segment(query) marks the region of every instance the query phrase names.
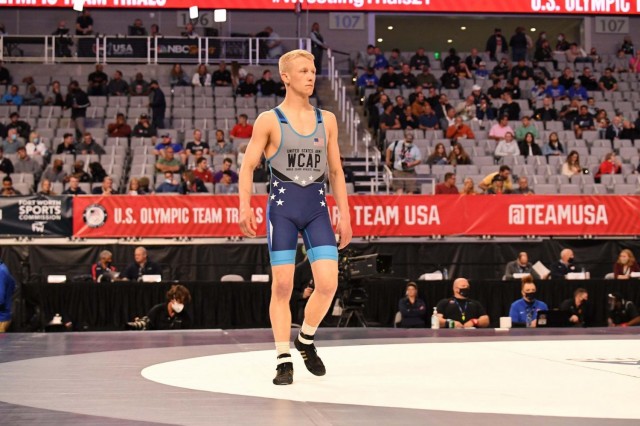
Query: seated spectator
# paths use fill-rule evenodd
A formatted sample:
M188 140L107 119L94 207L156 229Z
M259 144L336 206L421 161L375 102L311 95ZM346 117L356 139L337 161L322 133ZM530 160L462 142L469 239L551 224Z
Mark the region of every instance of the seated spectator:
M232 129L229 136L232 141L237 138L246 139L250 139L252 135L253 127L251 124L248 124L248 116L245 114L240 114L238 117L238 121L236 125Z
M509 280L514 279L514 274L527 274L529 277L538 279L540 278L535 272L532 267L532 263L529 261L527 252L520 252L516 260L511 261L507 263L505 270L504 277L505 280Z
M128 265L120 276L119 278L126 281L142 281L143 275L161 275L162 271L159 265L152 261L148 260L147 250L143 247L137 247L134 252L134 262Z
M263 71L262 78L257 81L256 85L258 92L258 96L270 96L277 95L279 90L279 83L273 80L271 71L267 69Z
M629 70L629 61L623 49L619 49L616 55L613 59L609 65L615 73L628 72Z
M125 117L123 113L118 113L116 117L116 122L109 124L107 129L109 137L114 137L118 138L120 137L125 138L129 138L132 132L132 130L129 124L127 124Z
M135 78L131 81L130 88L130 96L147 96L149 89L150 83L145 80L143 74L139 71L135 76Z
M386 130L394 129L400 129L401 126L399 118L394 111L394 107L391 102L387 102L384 106L384 113L380 116L379 125L379 130L382 130L381 135L385 134Z
M571 151L568 155L566 160L563 164L561 173L566 176L571 177L583 173L583 168L580 163L579 155L577 151Z
M428 88L438 88L440 85L440 83L433 73L431 71L429 66L422 66L422 73L416 77L416 84L421 87Z
M615 153L610 152L605 155L604 161L600 165L597 172L594 177L596 183L600 183L601 177L607 174L619 174L622 172L621 163L616 157Z
M594 91L599 90L599 83L596 79L592 72L590 67L584 67L583 72L578 78L580 79L582 87L583 87L588 91Z
M1 86L5 86L11 84L12 80L12 78L10 72L4 65L2 61L0 61L0 84Z
M231 178L231 183L238 183L238 174L230 168L233 163L233 160L229 158L225 158L223 161L222 168L221 170L214 174L214 183L220 183L224 173L229 172L227 173Z
M100 252L98 262L94 263L91 268L91 272L92 278L94 282L112 282L114 275L112 274L118 270L112 264L112 254L109 250L104 250Z
M144 138L151 138L154 143L157 136L157 130L155 126L149 121L148 115L144 113L140 115L138 122L134 127L132 133L131 137Z
M0 105L10 105L21 106L23 103L23 97L19 94L18 90L19 90L17 85L11 85L9 89L0 100Z
M360 94L363 95L364 93L364 89L369 88L376 88L379 84L379 80L377 76L373 67L369 67L364 74L361 75L357 80L356 84L360 90Z
M518 60L516 65L512 67L510 75L512 79L517 76L520 80L527 80L532 79L533 71L530 67L526 65L526 60L522 58Z
M499 175L497 175L492 178L491 185L486 192L486 194L493 195L509 194L512 191L505 189L505 178Z
M564 87L565 91L568 91L569 89L574 83L575 78L573 68L571 67L565 67L565 68L562 73L558 79L561 86Z
M454 143L448 157L448 164L455 165L453 166L460 165L467 165L472 164L470 157L464 149L464 147L458 143Z
M510 66L507 58L502 58L500 62L495 66L490 75L490 78L495 81L495 80L499 80L499 81L507 79L509 75L511 67Z
M550 269L551 279L564 279L567 274L572 272L576 272L576 267L574 263L574 255L572 249L563 249L560 254L560 258L556 263L552 264Z
M409 65L405 63L402 67L401 71L397 78L398 86L405 89L411 89L417 86L417 79L412 73Z
M537 325L537 316L539 311L548 311L548 306L544 303L536 298L537 289L532 276L528 275L522 278L521 292L522 298L512 303L509 314L510 315L513 327L520 327L535 328Z
M498 142L504 140L507 133L509 133L513 136L514 132L508 124L509 120L509 116L501 116L498 122L491 127L488 137Z
M574 291L574 297L572 298L564 300L560 305L559 309L570 314L569 322L575 327L586 327L592 325L593 321L593 310L591 306L589 306L588 299L588 291L583 288L579 288Z
M421 91L416 94L414 99L411 103L412 111L413 115L415 115L419 117L427 113L426 105L432 106L430 105L425 98L424 93ZM385 110L387 105L385 104Z
M69 182L67 189L63 191L62 195L86 195L86 192L80 188L79 184L79 180L75 177L70 177Z
M209 144L202 139L202 131L196 128L193 133L193 140L187 143L186 148L186 155L189 156L195 154L196 152L200 152L204 155L208 155L210 151Z
M432 109L430 104L425 102L423 106L423 113L418 116L417 128L424 130L432 130L439 129L440 127L439 121L437 116ZM407 121L407 126L409 126L408 117L404 116L404 120ZM400 127L402 127L402 121L398 118L400 121ZM394 125L390 128L395 128L395 123ZM412 107L412 111L414 110Z
M52 165L44 171L43 178L53 182L67 182L67 173L63 169L63 161L58 158L53 160Z
M442 75L440 79L441 83L441 87L444 89L460 89L460 82L459 77L454 66L447 67L447 72Z
M23 173L32 174L35 180L38 181L42 172L41 165L37 162L27 155L26 147L20 146L17 152L17 159L14 165L14 173Z
M575 133L576 139L582 139L583 131L591 131L595 130L595 125L593 117L588 111L587 105L582 105L579 109L579 114L575 118L573 122L573 128Z
M456 186L456 174L449 172L445 174L443 182L436 185L435 188L435 195L458 195L459 192Z
M510 167L506 165L502 165L497 172L492 173L488 175L480 182L479 187L482 191L486 191L491 187L493 180L496 175L500 175L504 180L504 189L510 191L512 190L511 171Z
M238 193L238 187L237 183L233 183L232 180L233 179L231 171L227 170L220 174L220 180L216 183L215 190L216 194L234 194Z
M43 158L47 158L49 153L47 148L44 142L36 131L30 133L29 137L29 141L26 145L26 152L31 158L38 157Z
M613 274L615 279L627 279L631 278L631 273L640 272L640 267L638 264L632 251L628 249L623 249L620 253L618 258L614 266Z
M107 174L100 162L90 162L88 168L89 166L89 181L93 183L102 183L107 175ZM83 179L79 176L78 177L79 179Z
M38 195L49 196L53 196L60 195L58 194L52 190L52 182L47 179L42 179L40 183L40 190L38 191Z
M425 53L425 49L421 47L417 49L416 53L411 57L409 63L410 67L414 70L423 70L423 67L426 66L429 68L431 66L429 58Z
M213 74L211 79L214 85L222 87L223 86L232 86L232 80L230 71L226 68L226 64L223 60L219 64L219 68Z
M546 81L551 79L551 75L545 66L541 64L534 60L532 64L533 79L536 84L540 83L544 84ZM554 69L556 67L554 64Z
M236 96L249 97L256 96L258 92L257 87L255 83L253 74L249 73L243 82L239 84L236 90Z
M494 156L499 159L509 156L516 156L520 155L520 149L511 132L507 132L503 140L498 143L494 152Z
M640 316L634 302L625 300L621 293L615 292L608 295L608 327L620 327L635 326L640 324Z
M450 107L449 107L446 112L445 116L441 118L440 123L440 128L445 129L447 129L452 126L455 125L455 120L457 116L454 108Z
M528 178L525 176L520 176L518 180L518 187L514 189L511 193L513 194L520 195L529 195L534 194L534 191L529 187Z
M564 148L560 141L559 142L558 136L556 132L552 132L549 136L549 140L543 147L542 154L548 157L551 156L559 156L564 154Z
M425 164L434 165L444 165L448 164L448 156L445 147L443 143L438 143L435 147L431 155L427 159Z
M495 79L497 80L493 80L493 84L487 91L487 95L488 95L490 99L502 99L502 96L504 92L501 80Z
M387 61L389 65L394 67L396 70L400 70L403 64L407 64L408 63L405 58L401 55L400 50L396 48L393 48Z
M43 105L44 101L44 96L37 88L34 84L30 84L27 88L26 92L23 98L23 105L30 106L39 106Z
M477 193L475 190L475 185L473 179L469 177L466 177L463 181L463 187L461 191L460 190L460 195L477 195Z
M402 114L399 114L399 118L402 130L409 129L414 129L419 128L420 124L419 121L419 117L413 114L413 110L410 105L406 105L403 109Z
M4 150L2 146L0 144L0 172L4 173L5 174L12 174L14 171L14 167L12 161L8 158L4 157Z
M179 172L182 168L182 164L179 160L174 157L174 150L172 146L168 146L163 149L164 153L159 155L159 157L156 163L156 171L165 173L170 172L172 173Z
M589 97L586 89L583 86L582 88L580 79L574 79L574 83L568 92L569 99L578 99L582 101L586 101Z
M464 101L459 103L455 108L456 114L462 118L466 122L476 118L477 114L476 113L476 101L473 95L468 95Z
M379 86L385 89L396 89L399 85L399 80L398 76L395 71L394 67L391 65L387 67L387 71L380 76L379 81Z
M31 131L31 126L26 122L20 119L19 113L14 111L9 116L10 120L6 127L7 131L10 129L16 129L18 136L24 139L28 139Z
M552 62L555 70L557 68L557 60L554 59L553 54L553 50L550 46L549 40L544 40L541 44L537 46L534 55L534 59L538 62Z
M476 108L476 118L481 121L484 120L491 121L495 120L497 116L497 112L496 108L492 107L487 99L481 99L479 104Z
M515 133L515 137L518 142L522 142L527 134L531 133L535 139L539 138L539 133L537 128L531 121L530 116L524 116L521 121L522 121L522 125L516 129Z
M90 132L85 132L83 136L82 142L78 143L76 147L76 152L83 155L89 155L93 154L98 155L103 155L106 153L103 147L98 144L93 138Z
M471 129L468 125L464 124L462 117L455 117L455 124L446 129L446 138L451 140L452 142L456 142L461 139L475 139L475 135Z
M123 75L121 71L116 70L113 77L107 85L107 92L109 96L127 96L130 91L129 84L123 79Z
M398 305L398 309L401 314L402 320L398 326L402 328L423 328L426 326L427 314L428 314L425 302L421 299L417 297L418 293L417 285L413 282L409 282L406 287L405 297L400 300Z
M107 96L107 87L108 77L106 73L104 73L102 64L96 64L95 71L89 74L88 79L88 85L87 96Z
M193 171L184 171L183 174L183 180L180 186L179 192L180 194L201 193L207 193L209 192L201 179L197 177Z
M629 72L637 74L640 73L640 51L637 51L633 57L629 60Z
M620 135L620 139L629 139L633 141L640 138L639 128L635 124L625 118L623 121L623 129Z
M613 77L611 68L606 68L603 76L601 76L598 82L600 91L601 90L604 92L612 92L618 90L618 86L617 79Z
M173 142L170 133L166 133L162 135L161 142L156 145L153 152L156 156L160 155L164 155L165 148L171 147L174 154L182 153L182 145Z
M174 179L174 174L171 172L164 172L164 181L157 186L155 190L156 193L179 193L181 185L180 182Z
M147 176L143 176L139 178L139 189L141 193L150 194L152 193L152 190L150 186L150 180Z
M593 59L581 48L575 43L571 43L569 49L565 52L568 64L569 63L575 64L580 63L593 63Z
M7 130L7 136L2 142L2 147L4 151L4 154L16 154L19 148L25 146L25 140L19 136L15 127Z
M616 139L620 139L620 136L623 130L623 121L622 117L618 116L614 116L611 121L611 124L606 128L605 133L605 138L610 140L612 143Z
M507 80L503 93L503 100L505 93L509 93L512 99L522 99L522 92L520 86L520 81L518 77L513 77L515 78ZM517 118L519 120L519 114Z
M133 25L130 25L128 29L128 35L131 36L147 36L147 33L148 34L146 29L143 25L143 23L141 19L137 18L136 20L135 18Z
M205 183L214 183L215 179L213 174L208 165L208 161L205 157L201 157L196 160L196 166L193 172L196 177Z
M180 86L190 86L191 82L188 76L182 68L181 64L177 63L173 65L173 66L170 72L170 76L169 80L171 87Z
M234 154L234 151L232 143L226 141L224 131L219 128L216 132L216 141L211 147L211 151L212 155L227 155Z
M543 106L535 110L534 115L534 120L545 122L550 121L554 121L558 120L558 114L557 110L553 106L553 97L546 95L543 99Z
M538 156L542 155L542 151L539 145L535 141L534 135L532 132L528 132L522 141L518 143L520 155L522 155L526 157L531 156Z
M146 188L141 187L139 178L133 177L130 181L128 189L126 193L128 195L146 195L149 193L144 189Z
M551 84L547 87L546 92L547 96L548 96L554 100L561 100L566 99L566 90L564 86L560 84L559 78L554 78L551 82Z
M580 102L576 99L571 101L569 104L564 105L560 111L559 117L563 121L564 129L573 129L575 120L578 116L580 112Z
M2 190L0 194L0 196L6 197L7 196L16 196L23 195L13 187L13 182L11 177L9 176L5 176L2 181Z
M623 38L623 42L621 46L621 49L628 55L634 55L635 49L631 36L627 35Z
M563 33L559 33L557 37L557 41L556 45L555 50L561 52L565 52L570 48L570 44L566 39L564 34Z
M374 47L374 51L373 52L375 57L374 61L373 66L376 70L380 70L384 69L388 67L388 62L382 51L379 47Z
M65 96L62 95L60 83L59 81L53 81L49 90L45 96L44 105L58 106L63 107L65 106Z
M134 322L127 323L130 328L138 330L170 330L189 329L192 325L192 320L188 310L184 309L185 305L191 302L191 296L187 288L179 284L172 286L166 295L166 301L154 306L144 318L135 318Z
M483 306L477 301L469 298L470 290L470 285L467 279L463 278L457 278L453 284L453 297L441 300L437 305L437 314L441 328L451 327L452 328L485 328L489 326L489 318Z
M92 194L98 195L102 195L104 196L117 194L117 190L113 186L113 180L111 176L106 176L103 180L102 185L92 189Z

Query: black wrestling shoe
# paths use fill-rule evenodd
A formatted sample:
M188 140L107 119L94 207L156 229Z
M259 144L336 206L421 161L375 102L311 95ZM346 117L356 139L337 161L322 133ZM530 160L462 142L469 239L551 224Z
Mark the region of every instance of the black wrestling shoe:
M308 344L302 343L297 337L294 342L294 346L300 353L304 361L306 368L313 374L317 376L322 376L326 374L326 370L324 365L322 361L318 355L314 343ZM313 341L307 337L310 336L302 335L302 338Z
M292 362L286 362L277 364L277 372L276 376L273 380L273 385L287 385L292 384L293 380L293 366ZM287 358L291 359L290 355L287 356ZM283 357L278 359L280 360L285 357Z

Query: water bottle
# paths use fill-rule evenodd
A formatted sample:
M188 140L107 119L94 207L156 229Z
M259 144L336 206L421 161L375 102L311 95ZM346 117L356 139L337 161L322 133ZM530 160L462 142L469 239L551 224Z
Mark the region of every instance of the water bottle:
M448 274L448 270L447 268L443 268L442 273L443 278L444 280L448 280L449 278Z
M431 317L431 328L434 329L439 329L439 319L437 315L437 309L435 306L433 309L433 313Z

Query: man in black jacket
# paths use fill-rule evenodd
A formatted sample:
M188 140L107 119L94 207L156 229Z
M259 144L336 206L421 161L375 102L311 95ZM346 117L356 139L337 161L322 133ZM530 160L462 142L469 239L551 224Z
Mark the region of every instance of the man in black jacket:
M78 139L85 133L85 124L86 110L91 104L87 95L80 87L78 82L74 80L69 85L65 103L65 109L71 109L71 118L74 122L76 130L76 135Z
M160 129L164 128L164 123L166 107L166 101L165 96L163 92L160 88L158 83L155 79L150 82L149 102L149 106L152 112L152 125L156 127L156 129Z
M135 261L129 265L127 267L119 277L125 280L134 281L142 281L142 277L145 275L161 275L161 267L156 263L148 260L147 252L145 248L140 246L135 249L134 256Z

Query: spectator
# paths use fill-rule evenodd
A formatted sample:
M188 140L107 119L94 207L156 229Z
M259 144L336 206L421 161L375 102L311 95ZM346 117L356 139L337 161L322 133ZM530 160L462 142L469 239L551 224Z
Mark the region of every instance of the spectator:
M425 301L417 297L418 293L417 285L413 282L409 282L406 287L405 297L400 300L398 305L398 309L401 314L402 319L399 326L402 328L423 328L426 326L427 312Z
M453 284L453 297L441 300L437 305L437 312L441 329L448 326L448 320L452 322L448 327L455 328L485 328L489 326L489 318L483 306L477 301L469 298L470 290L470 285L467 279L463 278L457 278Z
M11 128L13 129L8 129L7 136L2 143L2 147L5 154L16 154L19 148L25 146L25 141L22 137L18 136L16 128Z
M470 158L462 146L458 143L453 143L452 148L448 157L448 163L455 166L458 165L468 165L472 163Z
M446 138L451 140L452 142L456 142L461 139L475 139L475 135L469 126L464 123L462 117L459 116L455 118L455 122L453 126L448 127L446 131Z
M156 80L152 80L149 85L149 108L151 109L152 117L152 125L156 127L156 129L162 129L165 127L164 124L166 108L166 102L165 95L161 88Z
M73 167L73 171L71 175L65 178L65 182L67 182L71 176L78 178L79 182L84 183L91 183L91 177L84 169L84 161L80 160L75 160Z
M360 89L360 93L364 95L364 89L369 88L376 88L379 84L379 80L375 73L374 67L369 67L364 74L361 75L357 80L356 84Z
M476 115L478 120L485 120L489 121L491 120L495 120L497 116L497 110L491 106L489 101L486 99L481 99L479 106L476 107Z
M631 36L627 35L623 38L623 42L621 46L621 50L623 50L626 55L634 55L635 51L635 48L631 39Z
M593 64L593 59L589 56L588 56L586 52L575 43L571 43L569 49L570 50L565 51L567 62L574 64L583 63L587 62ZM626 70L626 63L625 68Z
M606 154L604 159L600 165L597 172L594 177L596 183L600 183L601 177L608 174L620 174L622 170L620 161L616 157L615 152L610 152Z
M520 59L517 63L517 65L512 68L510 75L512 79L517 77L521 80L530 80L533 76L533 72L532 68L526 65L526 61L524 59Z
M459 103L456 107L456 115L462 118L465 122L473 119L477 117L476 108L476 104L475 99L473 95L468 95L464 101Z
M411 105L406 105L403 110L403 112L399 116L400 123L403 130L408 129L414 129L419 128L420 125L419 121L419 117L414 115Z
M416 193L416 177L415 166L419 165L422 161L422 156L420 150L413 143L414 136L412 130L406 130L404 134L404 140L389 145L386 151L385 160L386 164L392 171L394 180L392 184L393 190L399 194L406 193Z
M380 76L379 82L379 86L388 89L395 89L399 84L399 80L398 76L395 72L394 67L390 65L385 73Z
M453 107L449 107L446 112L446 116L440 119L440 127L443 129L447 129L452 126L455 125L455 118L457 117L455 109Z
M583 173L583 168L580 164L580 161L578 152L574 150L569 153L566 160L563 164L561 173L566 176L571 178L573 176Z
M575 120L578 117L580 104L578 100L571 100L570 104L564 105L560 111L559 117L563 122L565 129L573 129Z
M539 311L548 311L548 306L543 302L536 298L537 289L532 276L527 274L522 280L521 290L522 298L516 301L511 305L509 315L511 318L513 327L528 327L535 328L537 325L537 316Z
M518 143L520 155L523 155L525 158L529 156L542 156L542 151L539 145L535 141L534 135L532 132L528 132L522 141Z
M86 132L85 125L86 110L91 104L87 94L81 90L77 81L72 81L69 85L65 103L65 109L71 109L71 119L73 120L76 131L76 134L82 135Z
M482 62L482 58L479 56L477 48L472 48L469 55L465 58L465 61L464 61L466 65L468 70L472 71L476 71L479 67L480 63Z
M237 183L232 182L233 176L230 170L225 171L221 172L219 181L216 183L215 190L217 194L233 194L238 193L238 187Z
M202 131L196 128L193 133L193 140L187 143L186 148L186 155L189 156L195 154L196 152L200 152L204 155L208 155L210 151L209 143L202 141Z
M90 132L85 132L83 136L82 142L77 144L76 149L77 152L83 155L89 155L94 154L99 155L103 155L106 153L103 147L98 144L93 138Z
M606 68L603 76L599 80L599 88L604 92L611 92L618 90L617 78L613 77L611 68Z
M325 42L323 37L320 32L320 27L319 23L315 22L312 24L311 31L309 37L311 41L311 52L314 57L314 66L315 66L317 75L322 75L322 59L324 54L324 50L330 49L329 47Z
M11 85L9 89L0 100L0 105L8 105L21 106L23 103L23 97L19 94L17 85Z
M476 82L480 82L482 80L488 80L490 76L489 70L486 67L486 63L485 61L481 61L478 65L477 69L475 69L474 74Z
M555 101L556 100L562 100L566 98L566 90L564 86L560 84L559 78L554 78L549 86L547 87L546 92L547 96L551 98Z
M147 96L149 89L149 84L144 78L143 74L139 71L135 76L135 78L131 81L130 88L130 96Z
M38 181L42 172L40 164L29 157L24 146L19 146L17 153L17 159L14 168L15 173L21 173L32 174L37 182Z
M569 89L568 94L569 98L574 99L585 101L587 100L589 96L585 88L581 86L581 84L580 79L575 79L574 81L574 85Z
M63 168L63 162L60 158L55 158L50 166L45 171L43 175L43 179L46 179L52 182L67 182L67 174Z
M179 63L173 65L171 70L169 79L171 87L180 86L190 86L191 84L190 80L188 76L184 71Z
M447 70L447 72L442 75L440 79L441 83L441 87L445 89L460 89L460 81L458 75L454 66L450 66Z
M205 183L214 183L215 180L212 172L209 168L207 159L205 157L201 157L196 160L196 166L193 172L196 177Z
M143 113L139 117L138 122L134 127L132 133L132 137L143 138L151 138L153 143L155 143L155 139L157 136L157 130L155 126L149 121L148 115Z
M620 327L635 326L640 324L640 315L635 305L632 301L628 301L624 299L621 293L616 292L608 294L608 327Z
M142 281L142 277L145 275L161 275L162 272L160 266L155 262L148 260L147 250L143 247L137 247L134 252L134 262L128 265L121 275L120 278L124 280L133 281Z
M96 64L95 71L89 74L88 79L88 89L87 94L90 96L106 96L108 91L107 90L108 75L104 73L102 64Z
M230 158L226 158L223 160L222 169L214 174L214 183L220 183L225 173L230 176L231 180L230 184L231 183L238 183L238 174L230 168L234 161Z
M513 101L512 94L506 90L502 95L504 102L498 111L499 116L504 117L504 116L508 117L508 120L515 121L520 120L520 108L519 104Z
M422 71L423 72L416 77L416 85L426 88L430 88L432 87L437 88L440 84L438 80L430 70L429 66L423 66Z
M16 283L7 267L1 259L0 261L0 333L7 332L12 322L12 312L13 298L16 287Z
M201 179L196 176L193 171L184 171L183 174L183 180L180 186L179 193L183 194L196 193L207 193L209 192Z
M558 114L557 110L553 106L553 98L547 95L543 100L543 106L535 110L534 115L534 120L545 122L550 121L554 121L558 120Z
M514 132L508 124L509 120L509 116L501 116L499 122L493 125L491 128L488 136L489 138L499 142L505 139L505 135L508 133L514 134Z
M533 79L537 84L542 83L544 84L546 81L551 79L551 75L545 66L538 62L534 60L531 65L533 65L531 70Z
M428 105L430 105L426 100L424 95L421 91L416 94L415 99L411 102L412 112L415 115L419 117L422 115L426 115L428 111L426 107ZM386 109L386 104L385 107Z
M516 129L515 136L517 141L520 142L524 140L526 135L530 133L533 135L534 139L539 137L539 133L537 128L531 121L530 116L524 116L521 121L522 125Z
M639 51L635 53L635 55L629 61L629 72L637 74L640 73L640 51Z
M86 195L86 192L80 188L79 184L80 184L79 180L75 177L71 177L69 180L69 184L67 190L63 191L63 195L74 195L72 196L81 195Z
M548 40L543 40L541 44L537 46L534 53L534 57L535 61L542 62L552 62L555 70L557 67L557 60L554 59L553 55L553 51Z
M26 121L20 120L20 116L18 112L12 112L9 117L10 117L10 122L6 127L7 131L10 129L16 129L19 137L24 139L28 139L31 132L31 127Z
M504 91L502 87L502 83L500 79L497 79L493 80L493 86L488 89L487 93L491 100L492 99L502 99L502 94L503 96Z
M213 74L211 79L214 85L219 87L228 86L232 86L232 80L230 71L226 69L226 64L223 60L219 64L219 68Z
M399 49L395 48L393 48L388 59L388 61L389 65L394 67L394 69L399 70L402 68L403 64L408 64L406 60L401 54Z
M113 186L113 180L111 176L106 176L103 180L101 186L95 187L92 190L92 194L105 196L117 194L117 190Z
M615 264L614 263L613 275L615 279L627 279L631 278L631 274L634 273L640 272L640 267L638 264L632 251L628 249L623 249L620 253L618 258Z
M118 138L122 137L123 138L129 138L132 132L131 127L127 123L125 117L123 113L118 113L116 117L116 122L108 125L108 136Z
M398 117L395 113L393 103L389 102L384 105L384 113L380 116L379 128L381 131L381 137L385 134L386 130L393 129L393 130L402 128Z
M212 155L230 155L234 154L234 151L232 143L226 141L224 131L219 128L216 132L216 142L211 147L211 151Z
M174 150L171 146L167 146L164 150L164 153L159 155L159 157L156 163L156 171L166 173L169 172L178 172L182 169L182 165L180 161L174 157Z
M511 191L505 188L505 180L501 175L497 175L492 178L491 185L486 192L486 194L494 195L507 194L511 193Z
M507 80L503 93L503 100L504 98L504 94L509 93L512 99L521 99L522 96L519 79L518 77L514 77L513 79ZM520 119L519 115L516 119Z
M0 172L4 173L5 174L12 174L14 171L14 167L10 159L4 157L4 149L0 144Z
M525 33L525 28L520 26L515 29L515 34L510 38L509 46L512 50L512 60L515 62L522 60L526 60L527 53L528 43Z
M44 96L37 88L34 84L30 84L27 88L26 94L23 98L23 105L32 106L39 106L43 105L44 101Z
M502 34L500 28L495 28L494 33L487 41L485 50L489 56L491 61L498 61L508 54L508 47L506 39Z
M129 36L147 36L148 34L146 28L145 28L141 19L137 18L136 20L135 18L133 25L129 26L128 31Z
M489 102L489 98L486 94L482 92L482 87L476 84L472 86L472 90L470 95L473 99L473 102L476 107L476 109L483 99Z
M506 165L502 165L497 172L492 173L484 177L478 187L484 191L487 191L490 187L495 176L500 175L504 180L504 189L510 191L512 190L511 171L510 167Z
M38 192L39 195L48 196L54 196L58 195L57 193L52 190L52 185L51 181L48 180L43 178L40 183L40 189Z
M558 80L559 80L559 84L563 86L566 92L567 91L571 88L574 83L575 78L574 73L572 68L568 67L566 67L561 75Z
M184 37L191 38L195 38L199 37L197 33L195 32L193 24L189 21L185 26L185 30L181 32L181 36Z
M411 89L417 86L417 81L416 77L412 74L411 70L408 64L403 64L401 72L398 76L398 85L402 88L407 89Z
M624 129L623 126L623 119L619 116L614 116L611 121L611 123L606 129L605 134L605 138L610 140L613 143L614 140L619 139Z
M188 310L183 309L191 300L191 296L187 288L179 284L172 286L166 295L166 301L153 307L146 316L141 319L137 317L134 322L128 323L128 326L135 329L152 330L170 330L187 329L191 328L192 320Z
M435 188L435 195L459 195L459 192L456 186L456 174L449 172L445 173L443 182L436 185Z
M574 119L573 126L576 138L577 139L582 139L583 131L591 131L595 130L595 124L593 118L589 113L586 105L582 105L579 109L579 115Z
M630 63L623 49L619 49L615 57L609 65L615 73L628 72L629 70L629 65Z
M60 82L56 80L57 81L53 81L48 92L47 93L44 100L44 105L58 106L63 107L65 106L65 98L62 94L61 89Z
M414 70L424 70L425 65L428 70L431 67L429 57L425 53L425 49L421 47L416 52L410 59L409 66Z
M10 72L4 65L2 61L0 61L0 86L5 86L11 84L12 80L12 78Z
M76 20L76 35L82 36L93 35L93 20L88 9L83 9L83 10Z
M533 283L533 278L539 279L540 278L533 269L532 264L529 260L527 252L520 252L516 260L511 261L507 263L505 270L504 277L505 280L517 279L519 278L514 278L514 274L525 274L531 278L531 281L526 281L532 283ZM522 278L524 282L524 278L520 277Z
M564 34L563 33L559 33L557 37L557 41L555 49L556 51L563 52L567 51L570 47L569 43L566 39Z
M268 50L267 55L267 59L278 59L284 53L284 49L279 34L274 31L272 27L268 26L263 31L268 34L266 42L266 46Z
M277 94L278 90L278 83L273 80L271 71L267 69L263 71L262 78L256 82L258 96L272 96Z
M435 147L432 154L428 157L426 163L430 165L444 165L448 164L448 156L444 144L438 143Z
M71 57L72 55L70 47L73 45L73 41L69 35L69 28L66 27L66 21L62 20L58 22L58 26L52 33L53 36L56 36L55 42L55 51L57 57Z
M586 327L592 325L592 310L588 302L588 293L586 289L582 288L578 288L574 292L573 298L564 300L560 305L559 309L570 314L569 322L575 327Z
M156 188L155 193L179 193L180 189L180 183L174 180L174 174L169 171L164 172L164 181Z
M2 191L0 194L0 196L6 197L7 196L17 196L22 195L20 192L14 189L13 184L12 178L9 176L5 176L2 181Z
M101 164L101 163L95 161L90 163L89 164L90 181L93 183L102 183L107 176L106 172Z
M112 78L107 85L106 89L108 96L127 96L130 90L129 85L123 78L123 74L120 70L116 70Z
M578 78L580 79L582 87L583 87L588 91L594 91L599 90L599 83L595 77L592 73L591 68L587 67L583 67L583 72Z
M494 68L490 76L491 80L499 80L501 81L507 79L510 73L511 66L510 66L506 57L501 59L501 60Z
M113 280L114 274L112 274L118 270L112 264L112 254L109 250L104 250L100 252L98 262L94 263L91 268L91 273L93 281L98 283L101 282L110 282Z
M236 96L249 97L256 96L258 92L257 86L254 82L254 78L253 74L249 73L243 82L239 84L236 90Z
M439 121L437 115L433 111L429 103L424 102L423 109L423 113L418 116L418 120L417 127L422 130L434 130L440 128ZM400 121L400 127L402 127L402 121ZM403 127L407 129L407 126Z
M534 194L534 192L529 186L529 182L527 177L525 176L520 176L518 180L518 187L511 192L512 194L521 195L530 195Z
M460 190L460 195L477 195L477 192L475 191L475 187L473 179L469 177L466 177L463 181L463 187L461 191Z
M246 114L240 114L238 117L238 121L236 125L232 129L229 137L233 142L236 138L241 139L250 139L252 135L253 127L251 124L248 124L248 118Z
M125 193L128 195L147 195L148 193L145 188L144 188L140 185L140 181L138 178L134 177L130 180L128 191Z
M377 70L381 70L387 68L389 64L387 60L379 47L375 47L374 50L375 60L373 66L373 68Z
M76 146L74 141L73 134L69 133L65 133L63 137L63 141L58 145L56 150L56 154L67 154L76 155Z

